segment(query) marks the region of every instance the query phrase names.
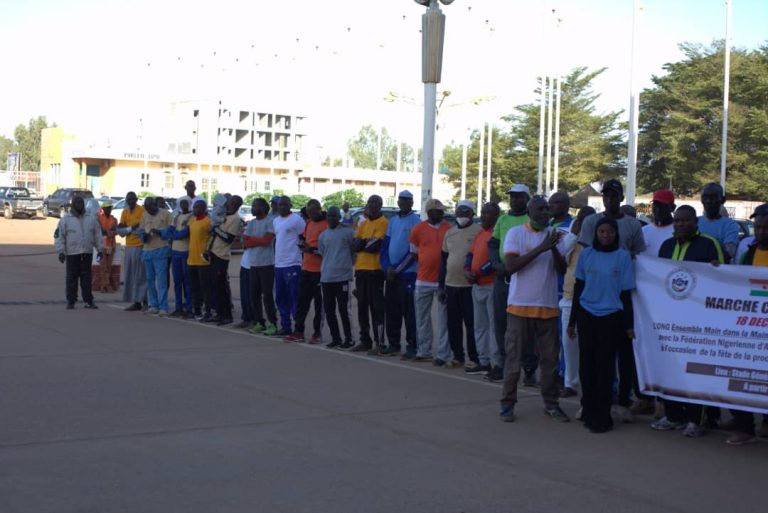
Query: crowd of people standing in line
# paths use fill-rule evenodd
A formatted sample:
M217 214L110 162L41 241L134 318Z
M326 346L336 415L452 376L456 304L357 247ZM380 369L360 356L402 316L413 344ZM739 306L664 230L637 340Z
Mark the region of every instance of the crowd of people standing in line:
M611 431L614 420L631 423L633 416L656 413L655 400L640 391L632 346L635 335L631 291L636 287L632 259L641 253L662 258L720 264L768 265L768 203L754 210L755 236L739 241L738 225L722 213L725 197L719 184L709 184L702 190L703 217L687 204L676 208L674 192L660 189L653 194L653 223L644 226L624 205L622 184L614 179L602 185L603 213L584 206L573 219L567 193L532 197L527 186L518 183L508 190L510 210L504 214L497 203L485 203L475 224L476 205L464 200L457 202L455 224L444 220L445 207L437 198L426 201L424 222L413 210L413 196L408 190L398 193L398 213L389 220L382 214L383 199L375 194L368 199L362 220L354 227L347 210L310 200L299 215L293 212L289 197L256 198L251 205L253 219L244 224L238 213L243 201L239 196L216 196L210 209L190 180L173 213L160 207L156 198L147 198L141 207L133 191L126 196L127 207L117 221L106 204L96 217L86 213L82 198L74 198L71 213L61 219L54 239L60 260L66 263L66 308L74 308L79 279L86 308L96 308L89 284L93 248L102 262L111 262L116 236L125 237L123 300L131 304L125 310L192 319L222 326L234 323L229 271L232 242L240 237L244 248L239 273L242 329L295 342L305 342L307 315L315 307L309 344L322 344L321 322L327 322L331 336L328 347L454 368L503 383L499 417L506 422L514 421L519 381L525 386L539 386L547 415L564 423L570 420L559 404L560 398L582 395L578 417L592 433ZM662 412L650 426L657 430L682 430L687 437L697 437L719 422L719 409L664 399ZM732 411L731 427L736 431L727 442L737 446L755 440L755 418L750 412ZM358 340L355 344L350 319L350 293L357 297ZM176 308L169 314L168 293L172 271ZM437 320L433 324L432 311L436 299Z

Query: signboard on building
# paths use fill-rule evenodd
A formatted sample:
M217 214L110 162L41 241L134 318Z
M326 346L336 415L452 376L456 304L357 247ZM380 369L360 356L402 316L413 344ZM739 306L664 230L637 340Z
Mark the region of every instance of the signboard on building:
M11 172L16 172L21 171L21 154L17 152L9 152L7 155L7 160L6 169Z

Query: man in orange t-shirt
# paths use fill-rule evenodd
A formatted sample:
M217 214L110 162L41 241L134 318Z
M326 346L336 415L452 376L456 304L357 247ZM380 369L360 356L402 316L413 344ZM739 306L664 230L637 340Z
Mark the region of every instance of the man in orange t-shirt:
M414 296L418 337L418 349L414 361L421 362L432 361L435 366L444 366L452 357L448 337L445 301L438 303L438 343L436 357L432 358L433 333L431 313L433 300L438 294L439 278L443 240L451 225L443 220L444 206L439 200L429 199L424 207L429 218L413 227L409 239L418 262L418 268Z
M305 321L309 311L310 305L314 300L313 334L308 343L313 344L321 344L322 297L320 281L322 256L318 254L318 241L320 234L329 227L325 215L318 200L312 199L306 205L308 220L303 234L300 238L300 245L303 255L301 274L299 280L298 305L295 323L295 332L285 337L288 341L304 342Z
M116 244L117 227L118 223L115 217L111 215L112 207L112 203L107 201L102 204L102 208L99 214L99 221L104 239L104 247L103 256L100 263L100 287L102 292L115 292L118 286L111 284L111 273Z
M494 305L493 290L495 278L495 269L490 257L488 249L488 242L492 238L495 225L500 215L500 209L497 203L488 202L481 208L481 224L482 228L475 238L468 254L465 269L465 275L468 281L473 284L472 289L475 341L479 358L480 372L486 373L495 368L502 368L504 363L494 338Z

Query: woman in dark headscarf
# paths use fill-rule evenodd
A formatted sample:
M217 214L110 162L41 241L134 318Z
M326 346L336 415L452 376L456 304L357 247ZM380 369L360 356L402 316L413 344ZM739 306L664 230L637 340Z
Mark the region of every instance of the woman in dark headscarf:
M634 338L631 290L635 288L635 279L631 257L626 250L619 248L618 226L615 220L603 216L597 223L593 246L583 249L576 266L573 306L568 325L568 336L574 336L578 327L580 358L580 379L582 387L582 422L592 433L601 433L612 430L611 403L617 348L623 336Z

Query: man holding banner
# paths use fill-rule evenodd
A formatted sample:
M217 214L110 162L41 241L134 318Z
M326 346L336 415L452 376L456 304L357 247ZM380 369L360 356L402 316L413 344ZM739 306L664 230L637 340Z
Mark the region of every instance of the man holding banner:
M687 205L683 205L677 209L674 215L674 232L675 236L665 241L659 250L659 257L680 261L711 263L716 266L725 262L723 252L717 240L709 236L701 234L698 229L698 221L695 209ZM706 433L703 424L703 408L701 404L682 402L664 399L664 410L665 416L651 424L652 429L663 431L677 429L683 429L683 434L688 437L698 437Z

